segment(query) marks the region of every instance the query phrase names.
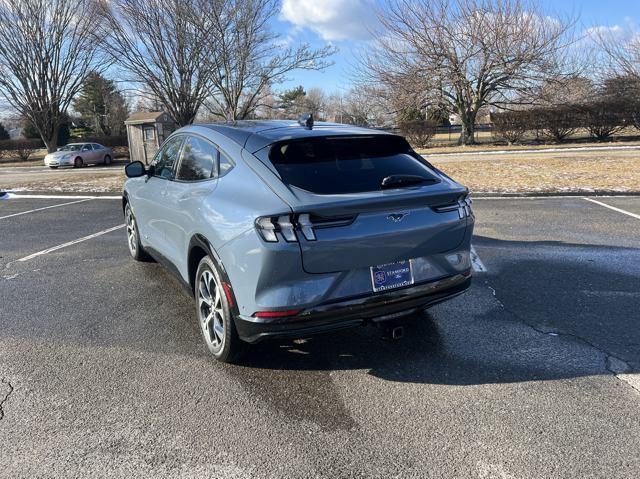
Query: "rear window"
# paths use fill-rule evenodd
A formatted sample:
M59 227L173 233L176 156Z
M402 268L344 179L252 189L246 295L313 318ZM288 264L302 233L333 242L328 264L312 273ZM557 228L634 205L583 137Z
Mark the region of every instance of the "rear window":
M384 178L393 175L413 175L428 178L436 178L428 166L417 158L404 138L393 136L382 135L367 137L317 137L278 143L271 148L270 160L285 183L318 194L346 194L379 190Z

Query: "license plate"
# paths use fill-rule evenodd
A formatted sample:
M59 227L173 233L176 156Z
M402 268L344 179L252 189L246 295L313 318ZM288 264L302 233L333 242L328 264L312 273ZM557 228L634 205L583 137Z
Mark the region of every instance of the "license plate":
M414 283L411 260L396 262L383 265L370 267L373 291L377 292L389 290L411 285Z

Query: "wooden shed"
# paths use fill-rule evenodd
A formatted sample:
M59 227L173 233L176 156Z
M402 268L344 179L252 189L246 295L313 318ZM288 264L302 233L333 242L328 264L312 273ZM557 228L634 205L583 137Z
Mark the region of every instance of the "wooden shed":
M168 113L160 111L161 112L140 112L132 114L125 122L128 140L130 157L130 161L140 161L147 164L151 161L162 143L171 133L177 129L177 126Z

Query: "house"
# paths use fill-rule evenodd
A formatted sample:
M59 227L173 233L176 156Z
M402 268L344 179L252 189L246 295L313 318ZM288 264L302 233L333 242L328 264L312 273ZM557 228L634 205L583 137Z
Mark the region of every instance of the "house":
M177 129L177 125L167 112L160 111L158 112L138 112L131 115L125 122L129 147L129 151L130 161L140 161L146 164L150 163L160 146L169 135Z

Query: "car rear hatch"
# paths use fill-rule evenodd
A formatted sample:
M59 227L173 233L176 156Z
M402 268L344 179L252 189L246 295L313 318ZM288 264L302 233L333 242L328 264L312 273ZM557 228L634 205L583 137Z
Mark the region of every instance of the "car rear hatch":
M404 139L389 134L367 137L309 138L278 143L271 148L270 158L289 194L304 268L309 273L322 273L351 270L441 253L455 249L464 241L469 211L465 206L466 188L441 175L424 160L413 152Z

